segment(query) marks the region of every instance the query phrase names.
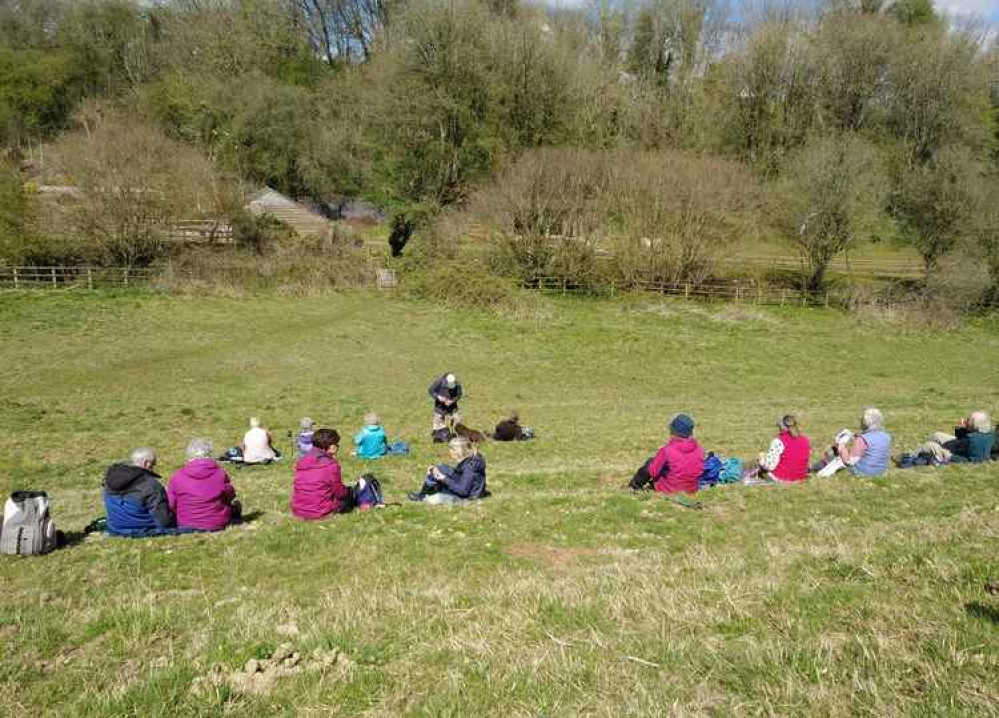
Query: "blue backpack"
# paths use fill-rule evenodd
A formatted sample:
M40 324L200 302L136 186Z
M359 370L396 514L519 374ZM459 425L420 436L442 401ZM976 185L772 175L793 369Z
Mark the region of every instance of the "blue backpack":
M722 460L722 469L719 475L718 484L728 484L735 483L741 480L742 472L742 465L740 460L736 458L730 458Z
M364 482L364 487L360 486L360 481L353 487L353 498L355 506L369 505L372 506L379 506L384 504L384 496L380 483L373 474L364 474L361 478Z
M698 488L703 489L714 485L719 482L719 478L723 467L722 462L713 452L709 452L706 456L704 461L702 473L699 478L698 483Z

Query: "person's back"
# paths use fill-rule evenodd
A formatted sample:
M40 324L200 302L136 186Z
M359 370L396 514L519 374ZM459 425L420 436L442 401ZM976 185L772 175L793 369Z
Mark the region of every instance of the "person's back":
M450 475L445 491L464 499L481 499L487 494L486 481L486 460L480 453L474 453L457 464Z
M863 453L857 461L852 464L853 473L860 476L871 477L879 477L886 473L889 465L891 448L891 436L881 428L865 430L861 435L866 447Z
M349 508L350 490L342 484L340 465L335 456L339 443L339 434L329 429L320 429L314 436L314 448L296 464L290 504L292 512L295 516L304 519L318 519Z
M784 448L777 465L771 472L775 478L781 481L803 481L808 477L811 447L809 437L802 435L794 435L790 432L784 431L778 436Z
M354 439L356 448L357 456L364 459L373 459L383 457L387 451L387 439L384 429L375 421L366 421L364 426Z
M210 531L222 530L233 520L233 504L236 494L228 476L222 467L212 459L207 457L195 457L171 476L167 492L170 506L176 514L178 527Z
M262 463L274 460L275 455L270 445L270 437L267 431L263 428L259 426L253 426L245 433L243 441L243 461L246 463Z
M655 481L654 490L664 493L695 493L699 487L699 478L703 470L704 460L704 450L693 437L680 437L674 436L659 451L650 468L652 476L658 476L665 465L666 473Z
M108 534L130 536L153 533L173 528L176 524L176 519L170 508L166 491L159 481L160 477L151 470L155 462L155 455L149 450L135 450L130 464L120 463L113 465L107 470L102 494L107 521Z

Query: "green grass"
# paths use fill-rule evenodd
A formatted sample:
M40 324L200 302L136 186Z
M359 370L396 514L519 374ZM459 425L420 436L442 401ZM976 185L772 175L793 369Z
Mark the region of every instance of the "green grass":
M205 434L221 449L236 442L250 414L260 414L280 438L305 414L352 436L366 410L378 410L391 434L413 442L412 455L374 464L391 500L418 486L426 464L444 457L429 441L429 381L444 370L455 370L466 384L463 410L470 425L487 429L513 407L538 431L534 443L485 446L492 499L460 508L407 505L305 525L288 515L289 465L231 472L253 523L218 534L139 541L93 538L41 559L0 559L0 715L165 716L187 715L554 716L691 715L996 715L999 686L999 602L982 594L982 581L998 576L999 470L987 467L897 472L878 482L839 478L780 488L724 487L703 492L700 513L619 489L658 442L671 412L690 411L706 448L747 458L766 446L779 413L797 411L817 444L855 422L864 404L880 405L900 448L908 448L974 407L996 410L998 369L987 359L999 343L999 324L983 320L949 332L856 321L834 312L691 305L650 299L545 301L529 320L457 313L361 293L310 300L48 295L0 295L0 491L29 487L49 490L60 529L78 531L101 511L99 488L105 466L139 444L158 448L164 474L179 466L187 439ZM191 682L217 666L229 673L287 640L301 650L340 648L354 667L283 677L265 694L190 690ZM345 476L352 478L368 467L345 456Z

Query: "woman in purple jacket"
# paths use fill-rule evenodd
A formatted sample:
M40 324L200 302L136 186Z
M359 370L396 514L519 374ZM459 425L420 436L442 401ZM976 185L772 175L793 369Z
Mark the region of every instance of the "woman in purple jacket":
M236 498L236 493L225 470L212 458L213 448L211 442L204 439L193 439L189 444L186 451L188 462L171 476L167 492L169 507L176 514L178 527L207 531L220 531L240 519L241 507Z

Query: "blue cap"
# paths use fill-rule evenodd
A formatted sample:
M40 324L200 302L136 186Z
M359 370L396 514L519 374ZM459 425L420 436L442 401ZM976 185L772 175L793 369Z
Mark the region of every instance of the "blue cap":
M677 414L671 421L669 427L671 434L682 438L688 438L692 435L695 424L692 418L685 414Z

